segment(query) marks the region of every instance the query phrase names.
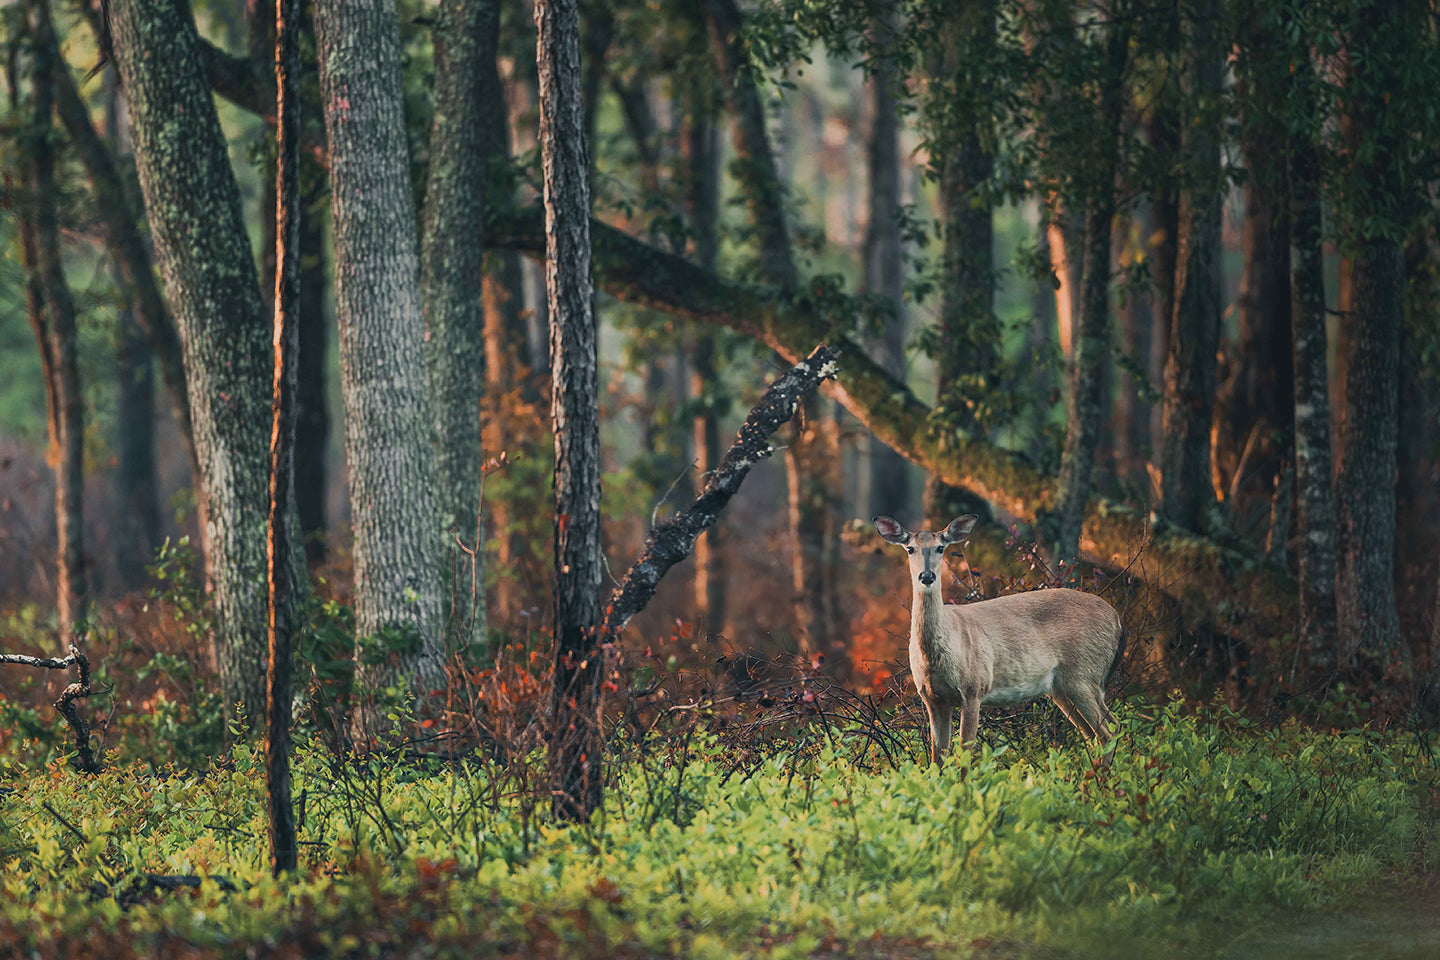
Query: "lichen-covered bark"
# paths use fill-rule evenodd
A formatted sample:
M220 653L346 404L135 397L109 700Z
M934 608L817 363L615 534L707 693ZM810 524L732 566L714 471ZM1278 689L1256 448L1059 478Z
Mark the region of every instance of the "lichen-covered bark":
M269 363L268 338L254 263L241 214L240 197L201 61L198 37L187 7L164 0L114 0L110 8L117 60L130 106L135 155L157 261L181 343L204 506L207 575L214 621L214 645L229 715L241 700L248 715L255 718L264 704L266 642L264 581Z
M418 249L405 139L398 22L394 0L323 0L314 6L321 92L329 147L338 326L355 559L357 682L372 689L408 684L422 699L444 685L441 566L442 517L436 502L433 429L426 390Z
M578 0L538 0L535 5L540 106L540 142L544 182L547 290L550 322L552 379L551 410L555 441L555 586L554 627L556 656L552 700L554 723L550 756L555 815L569 819L584 818L600 804L603 751L599 715L604 655L597 643L600 624L599 594L603 557L600 546L600 481L596 338L592 306L589 170L582 103Z
M1115 189L1123 108L1123 77L1128 56L1129 26L1122 21L1109 25L1101 91L1096 115L1101 125L1092 167L1086 178L1085 251L1080 323L1070 360L1066 387L1067 429L1057 485L1055 551L1057 559L1072 559L1078 556L1100 429L1104 364L1109 354L1109 302L1111 230L1116 208Z
M1182 135L1182 152L1193 166L1192 181L1182 193L1174 312L1166 362L1162 419L1160 516L1193 532L1205 529L1207 508L1215 502L1210 469L1210 433L1215 393L1216 357L1222 312L1219 257L1223 182L1219 138L1210 112L1223 91L1223 51L1214 48L1219 6L1216 0L1207 0L1186 13L1193 55L1188 82L1188 100L1195 115L1188 117Z
M435 435L435 457L441 515L446 530L460 542L446 544L454 573L447 638L462 647L485 635L483 530L480 522L482 466L481 406L485 395L485 298L476 295L477 280L485 273L484 231L486 190L496 125L505 122L498 99L487 95L486 72L493 74L499 22L499 4L493 0L444 0L436 10L434 29L436 76L421 254L421 287L425 317L425 357ZM471 595L470 583L481 584L478 594Z

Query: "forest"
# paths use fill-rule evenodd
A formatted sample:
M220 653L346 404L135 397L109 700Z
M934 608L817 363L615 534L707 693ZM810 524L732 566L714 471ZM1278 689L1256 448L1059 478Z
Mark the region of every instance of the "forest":
M1430 0L91 0L13 0L0 7L0 249L0 958L117 957L1405 957L1439 955L1440 483L1440 5Z

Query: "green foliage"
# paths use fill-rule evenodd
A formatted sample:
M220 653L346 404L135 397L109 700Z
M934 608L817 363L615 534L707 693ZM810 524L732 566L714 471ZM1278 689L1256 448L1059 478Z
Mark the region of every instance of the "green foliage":
M982 937L1111 956L1119 943L1163 942L1181 928L1234 930L1238 912L1255 922L1276 908L1323 903L1411 851L1421 833L1419 799L1436 771L1414 742L1365 731L1327 736L1296 727L1251 728L1234 716L1185 717L1172 704L1154 723L1121 706L1122 735L1103 755L1026 740L1013 747L959 756L944 769L888 760L867 742L801 735L739 768L733 753L699 730L659 750L631 751L593 822L577 826L540 823L491 761L398 763L390 754L347 760L302 747L295 771L303 862L299 876L276 884L265 863L263 770L258 752L240 744L229 762L198 775L120 771L85 780L57 765L0 796L0 937L41 952L84 936L119 931L136 952L179 940L210 949L203 955L241 955L279 941L305 945L306 955L367 955L388 945L430 944L431 956L470 956L479 941L508 943L524 954L808 955L822 939L921 938L946 953ZM126 897L144 874L197 874L201 885L190 894Z

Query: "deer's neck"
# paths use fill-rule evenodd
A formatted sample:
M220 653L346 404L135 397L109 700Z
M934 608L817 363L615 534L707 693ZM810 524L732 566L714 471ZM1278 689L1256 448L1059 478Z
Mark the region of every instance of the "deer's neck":
M917 644L929 659L933 659L948 629L942 592L937 588L916 592L912 609L912 636Z

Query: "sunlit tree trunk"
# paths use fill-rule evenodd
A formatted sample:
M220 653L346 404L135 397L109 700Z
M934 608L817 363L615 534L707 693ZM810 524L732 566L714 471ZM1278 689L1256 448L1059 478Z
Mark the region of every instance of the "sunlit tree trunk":
M322 96L330 160L337 313L353 525L358 684L376 690L398 683L411 686L423 698L445 685L442 638L441 517L437 502L432 423L426 389L418 253L404 125L398 22L393 0L321 0L314 8Z
M202 488L206 541L206 564L214 622L215 648L229 717L240 700L252 719L263 709L266 652L265 597L259 588L265 569L266 457L269 417L269 341L254 263L241 212L240 196L203 68L194 23L185 7L162 0L114 0L110 6L116 58L129 103L136 160L157 259L182 346Z
M551 336L552 384L552 418L555 440L555 592L554 629L557 655L551 700L554 719L550 751L554 814L565 819L582 819L598 806L601 798L603 749L600 727L600 690L604 657L597 644L602 558L600 544L600 467L595 326L592 314L589 225L590 204L589 171L582 104L578 0L537 0L535 7L540 106L540 130L546 218L546 270Z

